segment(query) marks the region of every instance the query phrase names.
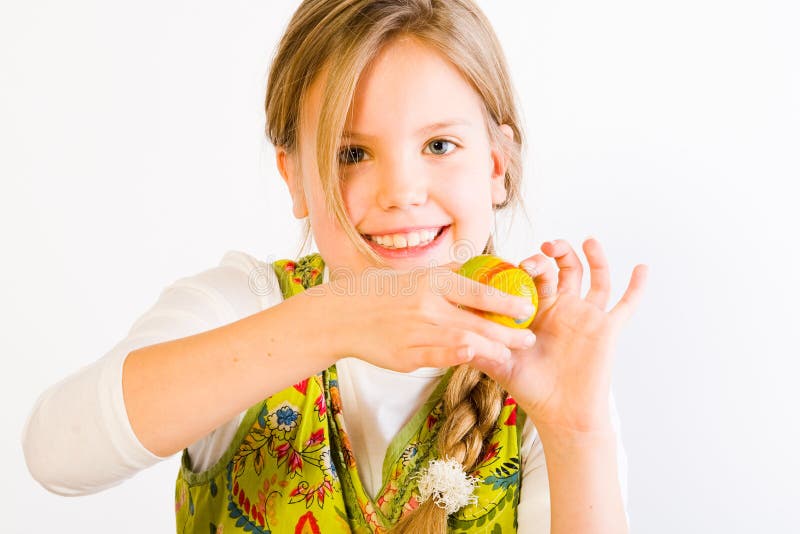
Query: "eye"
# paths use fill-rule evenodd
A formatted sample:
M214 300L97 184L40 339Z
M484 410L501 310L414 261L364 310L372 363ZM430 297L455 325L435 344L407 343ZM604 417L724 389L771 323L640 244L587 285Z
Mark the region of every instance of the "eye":
M339 152L338 157L340 165L349 165L353 164L358 163L363 160L364 155L364 151L362 148L354 146L348 146L342 148Z
M428 145L428 147L431 147L431 150L434 155L444 155L452 151L456 146L453 142L443 139L437 139L432 141ZM449 150L446 148L450 144L453 148Z

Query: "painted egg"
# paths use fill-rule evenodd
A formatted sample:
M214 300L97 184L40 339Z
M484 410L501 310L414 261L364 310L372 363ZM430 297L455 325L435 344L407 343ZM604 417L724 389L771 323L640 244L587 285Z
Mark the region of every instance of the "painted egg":
M538 311L538 294L533 279L526 271L496 256L488 254L482 254L471 258L461 266L457 272L463 276L490 286L512 295L530 297L535 310L532 316L526 319L520 319L483 310L473 310L488 319L504 325L516 328L526 328L532 323Z

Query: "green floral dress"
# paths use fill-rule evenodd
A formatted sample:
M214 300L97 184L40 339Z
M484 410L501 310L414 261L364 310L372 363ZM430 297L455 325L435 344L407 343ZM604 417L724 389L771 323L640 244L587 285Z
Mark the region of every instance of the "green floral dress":
M188 451L184 451L176 483L175 502L177 533L229 534L243 532L283 534L385 533L402 515L419 506L415 475L436 456L435 439L443 417L442 394L453 370L447 372L427 401L390 443L385 457L382 474L383 485L374 499L369 497L361 482L349 438L344 428L336 365L267 398L247 411L231 444L220 460L205 472L193 473ZM477 503L468 505L451 516L448 531L454 533L515 533L520 484L520 443L523 415L512 398L507 396L479 466L470 474L482 480L476 487ZM315 253L295 261L281 260L273 263L285 299L321 282L324 264L320 255Z

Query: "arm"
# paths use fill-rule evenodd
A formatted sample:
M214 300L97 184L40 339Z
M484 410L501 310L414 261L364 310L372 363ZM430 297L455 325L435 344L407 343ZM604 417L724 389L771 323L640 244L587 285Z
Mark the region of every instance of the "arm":
M132 428L123 396L123 368L129 356L144 348L168 344L173 340L181 340L185 343L195 336L280 304L283 299L277 287L260 298L247 286L254 269L263 269L265 264L241 253L228 253L219 266L176 282L162 292L157 302L134 323L126 337L102 357L48 388L39 396L26 421L22 434L22 447L30 474L47 490L57 494L72 496L94 493L116 485L140 471L165 459L171 452L159 449L160 456L144 446ZM193 360L183 371L192 374ZM270 265L266 265L266 273L274 277ZM212 392L212 388L200 386L203 391ZM203 408L200 404L192 407L192 411ZM321 322L305 316L316 325Z
M538 428L545 453L549 483L551 507L551 533L587 533L620 534L628 532L626 517L617 472L616 437L609 424L608 432L578 433L560 428Z
M326 368L337 359L328 345L338 327L331 319L338 316L326 309L325 288L319 285L320 292L299 294L270 308L235 322L192 336L141 348L130 353L125 362L122 381L125 404L132 429L145 447L156 455L167 456L179 451L260 400ZM308 336L308 324L315 325L316 334Z
M519 532L542 534L551 532L551 511L550 482L548 478L548 467L542 442L537 430L529 418L527 419L523 430L522 457L522 486L518 510ZM628 512L628 480L627 456L621 434L620 423L613 392L609 392L611 419L615 436L615 441L617 476L625 512L626 524L629 525Z

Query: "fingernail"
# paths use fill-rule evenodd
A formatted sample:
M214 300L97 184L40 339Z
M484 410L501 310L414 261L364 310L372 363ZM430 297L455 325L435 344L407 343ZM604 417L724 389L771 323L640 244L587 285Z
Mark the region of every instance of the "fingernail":
M504 359L508 359L511 357L512 353L511 354L511 349L507 347L504 347L503 355Z
M535 312L535 308L532 304L530 305L526 305L523 309L523 313L518 319L522 320L526 320L532 316Z
M533 346L535 342L535 337L533 333L528 333L524 340L524 347L529 348Z
M470 346L467 346L459 348L457 355L458 353L459 358L464 359L471 359L474 355L474 351L472 347Z

